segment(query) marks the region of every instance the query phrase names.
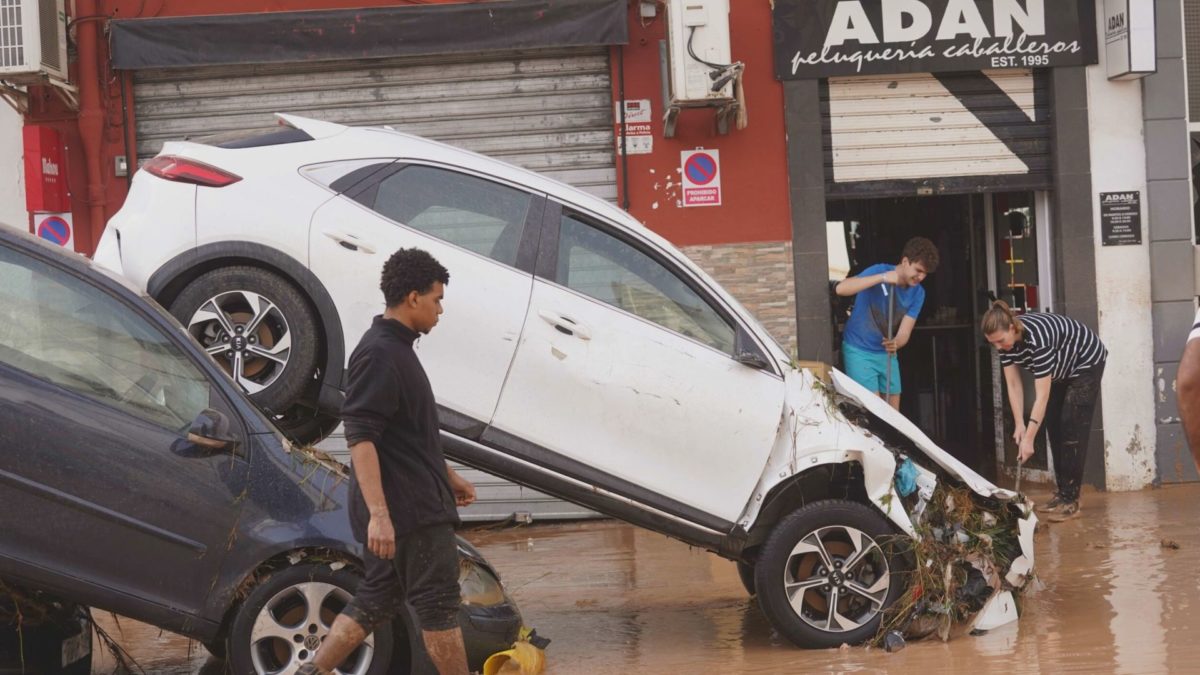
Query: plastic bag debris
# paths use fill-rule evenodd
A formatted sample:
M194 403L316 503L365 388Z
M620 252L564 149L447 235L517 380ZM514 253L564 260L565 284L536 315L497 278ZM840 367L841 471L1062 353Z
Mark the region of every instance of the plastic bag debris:
M898 494L902 497L906 497L917 490L917 481L919 473L916 466L909 458L905 457L898 467L895 474L894 483Z

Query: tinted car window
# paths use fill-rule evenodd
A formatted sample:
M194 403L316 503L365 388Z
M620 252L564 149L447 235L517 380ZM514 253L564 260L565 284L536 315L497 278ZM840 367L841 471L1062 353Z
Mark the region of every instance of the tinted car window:
M386 217L420 231L508 265L515 264L521 234L532 199L528 193L475 177L437 168L413 165L395 172L380 182L371 207Z
M570 215L563 215L561 223L558 258L559 282L572 289L646 319L675 332L729 354L734 350L734 329L720 314L678 276L645 253L622 241Z
M58 269L5 248L0 248L0 362L118 409L161 427L183 432L208 404L210 387L207 379L169 339L141 316L100 289Z

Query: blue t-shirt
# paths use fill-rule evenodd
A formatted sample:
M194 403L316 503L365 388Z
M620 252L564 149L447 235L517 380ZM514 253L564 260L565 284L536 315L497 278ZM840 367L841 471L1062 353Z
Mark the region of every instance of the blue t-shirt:
M889 296L883 291L886 285L888 294L895 296L892 316L894 337L904 316L918 317L925 298L925 290L919 285L903 288L887 284L880 284L859 292L856 296L852 312L845 329L843 338L846 343L863 350L880 353L887 353L881 342L886 338ZM881 274L896 269L894 264L875 264L863 270L859 276L866 277Z

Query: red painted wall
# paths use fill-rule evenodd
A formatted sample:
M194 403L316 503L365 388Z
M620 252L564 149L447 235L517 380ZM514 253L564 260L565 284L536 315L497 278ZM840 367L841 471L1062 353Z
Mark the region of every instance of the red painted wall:
M659 16L644 26L638 15L636 2L630 3L630 44L624 47L625 99L650 99L653 111L653 154L628 156L629 211L645 225L678 245L791 240L782 85L774 78L770 2L732 1L730 24L732 57L745 63L745 87L748 127L721 136L716 131L714 108L683 110L673 139L663 139L659 41L666 38L666 19L660 7ZM723 205L712 207L679 207L680 152L698 147L720 150ZM614 48L613 65L614 91L618 87L617 59ZM668 179L675 186L668 190Z
M773 74L769 2L735 2L730 16L733 57L746 63L745 87L750 126L722 137L717 134L713 109L685 110L680 117L675 139L662 138L662 109L658 41L665 38L665 17L660 9L659 16L643 26L638 14L638 0L629 0L630 44L624 48L626 99L650 99L653 110L654 153L628 156L630 212L639 220L678 245L790 240L782 87ZM105 221L120 208L128 191L128 179L114 175L113 161L135 145L132 90L126 74L110 69L107 40L101 40L97 56L101 72L100 94L104 115L101 161ZM99 0L100 15L115 18L154 17L346 8L397 5L396 0ZM78 251L91 254L103 230L103 223L90 223L85 165L76 114L46 88L33 87L27 123L52 125L62 133L67 145L67 164ZM697 147L721 150L723 206L678 208L680 151ZM617 57L613 49L614 101L617 97ZM452 3L461 0L411 0L410 4ZM125 102L120 94L123 84L127 87ZM673 180L674 190L667 190L667 180Z

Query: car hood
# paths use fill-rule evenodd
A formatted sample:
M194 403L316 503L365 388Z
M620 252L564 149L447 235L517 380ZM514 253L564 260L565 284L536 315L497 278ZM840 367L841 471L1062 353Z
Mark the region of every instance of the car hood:
M1016 492L998 487L937 445L910 420L879 397L840 371L831 368L831 378L836 391L891 426L912 441L927 458L958 479L978 494L1007 502L1017 501L1021 496Z

